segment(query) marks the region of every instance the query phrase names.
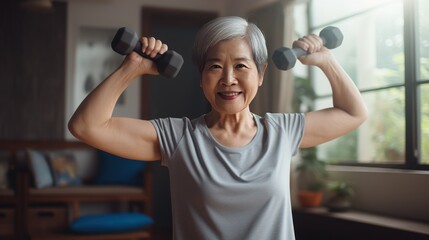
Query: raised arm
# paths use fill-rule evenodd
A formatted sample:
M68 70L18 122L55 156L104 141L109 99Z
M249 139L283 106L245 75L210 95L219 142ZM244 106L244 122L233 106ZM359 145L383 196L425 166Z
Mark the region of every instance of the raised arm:
M317 66L324 72L331 86L333 97L333 107L306 113L306 122L303 140L300 147L311 147L328 141L338 137L356 128L366 120L367 116L367 110L361 95L359 91L352 80L336 60L332 53L328 49L324 47L321 38L315 35L309 35L294 42L294 47L299 47L311 53L298 59L304 64Z
M145 74L158 74L155 63L133 52L126 57L120 66L87 96L77 109L68 123L68 127L70 131L74 136L82 141L99 149L127 158L139 160L156 160L160 159L160 154L159 145L156 132L153 126L149 121L137 119L112 117L113 110L121 94L129 85L132 81ZM142 51L147 54L153 57L158 53L162 54L167 51L167 46L160 41L153 38L142 38Z

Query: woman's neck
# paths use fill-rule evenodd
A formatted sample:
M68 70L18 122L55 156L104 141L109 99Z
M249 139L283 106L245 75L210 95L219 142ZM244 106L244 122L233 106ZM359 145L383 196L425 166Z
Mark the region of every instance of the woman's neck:
M213 137L221 144L225 146L232 147L241 147L247 145L254 137L257 131L257 126L252 114L248 109L239 113L231 114L220 114L216 111L212 111L205 116L205 120L208 127Z

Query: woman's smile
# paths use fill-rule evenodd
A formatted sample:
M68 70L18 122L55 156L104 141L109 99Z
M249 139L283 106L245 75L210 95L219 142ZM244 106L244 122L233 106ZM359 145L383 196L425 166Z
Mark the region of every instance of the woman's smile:
M237 98L241 93L242 95L242 92L232 91L220 91L222 92L218 92L218 94L222 99L227 100L233 100Z

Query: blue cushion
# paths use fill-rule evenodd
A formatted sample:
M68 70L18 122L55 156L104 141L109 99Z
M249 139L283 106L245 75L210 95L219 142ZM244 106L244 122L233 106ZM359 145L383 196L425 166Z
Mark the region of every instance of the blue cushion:
M103 151L99 151L98 154L100 164L98 172L96 176L95 183L102 185L135 185L142 185L143 181L143 178L141 174L142 170L146 167L146 163L143 161L132 160L120 157Z
M71 230L78 233L90 233L94 234L99 233L111 233L141 230L150 225L153 224L152 218L144 214L138 213L110 213L112 214L89 215L83 216L77 219L73 222L71 226Z

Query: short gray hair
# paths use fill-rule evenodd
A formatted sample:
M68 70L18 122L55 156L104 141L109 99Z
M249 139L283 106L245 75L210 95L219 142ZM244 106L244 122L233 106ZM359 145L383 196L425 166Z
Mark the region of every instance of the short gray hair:
M219 17L205 24L197 34L195 41L193 52L193 59L194 63L198 68L201 74L205 64L207 52L209 48L224 40L227 40L235 38L241 38L246 40L249 44L253 54L253 59L257 67L258 73L261 74L264 66L267 62L268 54L264 36L260 29L254 24L240 17L232 16L227 17Z

